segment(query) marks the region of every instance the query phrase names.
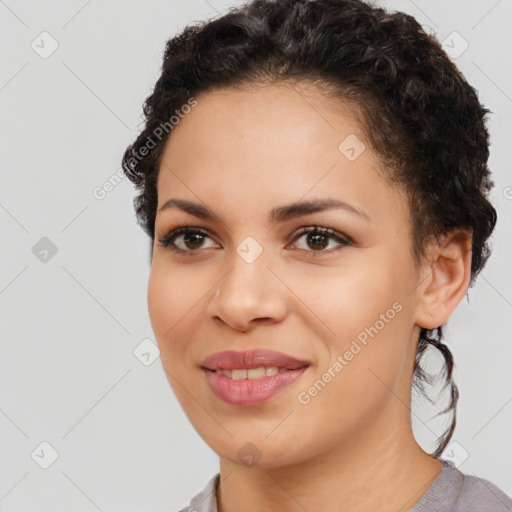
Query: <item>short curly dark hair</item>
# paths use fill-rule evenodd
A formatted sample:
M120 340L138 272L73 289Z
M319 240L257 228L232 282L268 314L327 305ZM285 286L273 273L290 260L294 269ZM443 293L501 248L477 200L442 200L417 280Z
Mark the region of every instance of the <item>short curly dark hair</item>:
M219 17L189 25L180 33L167 42L160 76L144 105L145 126L135 141L125 151L122 162L123 170L139 191L134 204L139 223L154 242L157 201L157 176L165 142L172 132L170 118L180 113L194 95L216 88L242 88L260 84L283 83L310 83L360 112L365 137L382 162L388 179L406 192L409 201L413 228L412 245L416 261L423 261L428 240L460 227L472 231L471 286L491 253L487 241L496 225L496 211L487 199L493 185L487 165L489 140L485 116L491 112L480 104L476 91L448 57L435 37L426 33L413 17L401 12L391 12L361 0L255 0L231 9ZM452 377L453 357L447 346L441 342L443 329L440 325L435 329L420 329L412 382L424 391L423 382L433 383L420 363L427 347L433 346L440 350L445 360L444 376L445 386L450 385L450 401L443 413L453 411L452 424L438 440L434 456L439 457L451 439L455 426L458 391Z

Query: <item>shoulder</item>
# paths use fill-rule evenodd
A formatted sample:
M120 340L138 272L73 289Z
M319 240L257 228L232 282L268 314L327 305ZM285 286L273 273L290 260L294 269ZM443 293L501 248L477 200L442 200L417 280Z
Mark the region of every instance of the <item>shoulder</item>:
M448 462L444 461L445 465L441 473L410 512L512 512L512 501L505 493L492 483L485 479L463 473L454 467ZM194 496L188 505L178 512L218 512L217 506L216 495L220 477L218 472L208 482L201 492Z
M461 473L463 480L459 496L456 503L457 507L456 510L472 511L501 512L512 512L512 501L505 493L492 483L485 479ZM452 470L459 471L453 467Z
M194 496L186 507L182 508L179 512L218 512L216 497L217 489L221 475L218 473L211 478L201 492Z
M413 512L512 512L512 501L505 493L492 483L485 479L465 474L460 471L447 461L443 461L445 465L441 473L420 500L410 511Z

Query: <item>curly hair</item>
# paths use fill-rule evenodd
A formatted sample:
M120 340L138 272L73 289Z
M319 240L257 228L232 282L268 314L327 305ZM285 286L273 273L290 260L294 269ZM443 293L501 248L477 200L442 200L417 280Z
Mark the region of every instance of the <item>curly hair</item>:
M472 235L471 287L491 253L487 241L496 225L496 211L487 199L493 185L487 165L489 140L485 116L492 111L481 106L476 92L449 58L436 38L426 33L413 17L402 12L389 12L362 0L254 0L229 10L219 17L189 25L166 43L161 74L143 106L145 126L134 142L125 151L122 161L123 170L139 191L133 202L138 222L154 242L157 201L157 178L163 148L172 131L170 120L191 104L194 95L216 88L240 88L273 83L309 83L359 112L365 137L382 162L386 179L405 190L409 202L412 222L412 249L416 261L421 262L425 256L428 240L459 228L470 230ZM442 343L442 329L420 329L412 381L424 391L423 383L433 381L422 367L421 360L428 347L436 347L444 357L445 366L439 374L450 389L449 405L441 413L453 411L451 425L438 440L433 456L440 457L451 438L455 427L458 391L452 377L453 357L448 347Z

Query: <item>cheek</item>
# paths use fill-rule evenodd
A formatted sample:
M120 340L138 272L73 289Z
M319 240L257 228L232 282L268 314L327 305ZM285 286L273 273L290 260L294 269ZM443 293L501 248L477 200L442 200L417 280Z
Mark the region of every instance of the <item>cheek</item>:
M319 269L317 275L311 273L306 283L300 275L290 287L296 290L301 299L304 306L314 313L317 320L321 320L326 329L324 330L328 347L337 352L346 350L352 339L358 336L364 341L364 333L376 323L379 331L391 331L390 326L395 321L387 321L396 318L396 310L392 307L400 298L398 283L390 277L397 274L392 270L368 261L367 264L334 269L327 273L325 268Z
M207 303L208 292L218 278L218 274L212 275L195 269L169 265L160 258L153 260L148 282L147 295L148 311L152 327L161 355L165 368L183 376L185 369L197 364L189 342L193 337L198 328L206 321L205 310Z
M172 318L170 318L174 309L173 299L174 293L173 287L169 285L168 280L157 271L153 263L149 278L147 294L148 310L153 330L159 344L161 344L163 335L172 325Z
M182 320L191 310L197 299L196 294L193 293L194 287L192 283L184 283L180 272L172 272L158 264L153 263L149 277L147 293L148 311L152 327L161 352L165 352L170 349L177 346L179 339L177 335Z
M198 292L194 293L194 288L189 282L187 287L179 272L173 272L157 264L153 264L149 277L147 293L148 310L152 327L160 353L160 359L170 385L182 407L186 408L189 397L183 389L192 389L196 376L188 370L193 363L189 358L187 347L191 326L198 321L194 316L194 306L198 301Z
M387 388L379 381L378 377L393 387L395 379L403 370L404 361L407 356L410 336L408 329L408 312L405 306L400 281L391 277L398 275L396 269L373 264L361 269L350 268L350 272L342 273L327 280L312 280L312 286L303 288L304 303L316 312L328 329L322 329L323 334L319 336L320 344L316 353L323 354L319 361L316 378L329 371L337 377L332 379L328 373L324 379L334 382L325 386L330 390L321 392L326 404L332 400L340 401L338 393L343 392L343 401L348 406L360 404L363 397L377 396ZM340 363L333 368L334 360Z

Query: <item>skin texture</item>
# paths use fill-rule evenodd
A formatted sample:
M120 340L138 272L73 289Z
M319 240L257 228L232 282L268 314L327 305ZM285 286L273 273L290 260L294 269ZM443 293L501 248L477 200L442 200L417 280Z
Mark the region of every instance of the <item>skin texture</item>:
M460 230L446 235L442 248L435 240L424 263L417 266L412 253L410 211L403 192L390 186L379 173L379 160L365 141L359 120L338 102L311 86L283 84L240 90L213 90L197 96L198 104L173 130L161 159L158 181L158 209L171 198L187 199L210 207L222 221L201 219L173 207L157 212L154 250L148 289L149 314L169 382L192 425L220 458L221 483L217 498L220 512L243 510L250 504L251 510L396 511L410 509L442 470L442 463L424 452L413 438L409 409L413 363L420 326L433 328L443 324L466 293L470 279L471 235ZM214 397L200 366L205 357L223 350L246 350L256 348L274 349L311 363L300 379L263 404L244 408L229 405ZM307 405L296 398L323 375L364 329L374 325L397 302L401 308ZM341 209L331 209L277 223L269 219L270 209L296 201L336 197L365 212L370 220ZM184 225L199 227L210 233L199 243L185 245L183 234L175 242L189 254L175 253L158 243L175 227ZM353 242L345 247L330 237L320 239L321 248L306 235L296 236L300 228L314 225L335 229ZM248 264L235 250L248 235L254 238L264 250L254 262ZM340 143L354 133L367 147L353 162L337 149ZM250 441L257 449L258 462L246 466L236 454Z

